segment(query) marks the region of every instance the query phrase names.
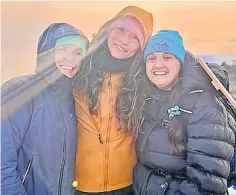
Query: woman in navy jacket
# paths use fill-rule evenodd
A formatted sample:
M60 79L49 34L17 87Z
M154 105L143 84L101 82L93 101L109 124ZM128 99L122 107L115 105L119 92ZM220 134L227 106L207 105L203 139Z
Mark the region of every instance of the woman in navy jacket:
M54 23L47 28L40 37L38 45L37 58L36 74L22 76L14 78L4 84L1 89L2 107L1 134L1 194L6 195L67 195L72 194L75 190L72 186L72 182L75 177L75 162L77 138L76 116L74 108L74 101L72 93L72 79L79 70L80 66L80 62L86 51L88 44L88 39L77 28L65 23Z

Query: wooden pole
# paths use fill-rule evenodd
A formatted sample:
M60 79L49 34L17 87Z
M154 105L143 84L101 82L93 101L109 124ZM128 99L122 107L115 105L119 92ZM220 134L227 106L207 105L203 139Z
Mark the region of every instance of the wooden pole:
M232 96L226 89L218 79L216 76L209 67L204 61L203 59L199 58L197 58L198 63L199 62L202 67L206 72L208 74L212 81L211 82L218 92L218 90L220 90L228 100L234 108L235 110L236 108L236 102Z

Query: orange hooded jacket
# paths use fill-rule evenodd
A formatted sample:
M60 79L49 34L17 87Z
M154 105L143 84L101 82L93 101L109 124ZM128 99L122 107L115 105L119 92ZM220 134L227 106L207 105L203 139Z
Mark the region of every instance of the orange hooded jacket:
M122 79L122 74L109 73L105 75L103 85L99 95L99 105L101 105L97 117L90 114L88 106L86 102L86 94L74 94L76 107L76 111L78 119L78 139L76 161L76 181L74 186L78 190L85 192L102 192L115 190L126 187L132 184L132 172L133 168L136 163L136 157L134 140L134 136L130 133L124 131L121 127L119 120L116 116L116 100ZM145 44L152 33L153 23L153 19L152 15L144 10L134 6L130 6L123 9L118 15L128 15L136 17L142 25L144 29Z

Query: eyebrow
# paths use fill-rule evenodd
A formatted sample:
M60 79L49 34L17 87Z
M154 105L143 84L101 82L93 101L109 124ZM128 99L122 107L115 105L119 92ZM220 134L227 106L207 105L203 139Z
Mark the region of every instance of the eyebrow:
M147 56L147 60L148 59L152 57L157 57L153 54L151 54Z

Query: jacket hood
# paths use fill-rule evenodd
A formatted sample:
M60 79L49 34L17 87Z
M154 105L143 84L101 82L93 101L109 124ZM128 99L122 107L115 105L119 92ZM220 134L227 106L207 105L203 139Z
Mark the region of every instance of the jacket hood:
M153 29L153 15L145 10L135 6L128 6L120 11L116 16L112 18L104 24L101 27L98 31L94 36L94 41L95 39L97 43L98 41L98 45L102 44L105 40L106 39L103 35L108 36L111 30L118 21L118 24L120 19L121 21L125 18L129 16L133 17L131 18L136 18L143 28L144 32L144 36L143 47L140 49L144 50L144 48L149 38L151 37Z
M38 54L49 49L50 49L55 46L56 40L56 39L60 38L64 36L71 35L81 35L85 37L83 33L78 29L74 27L69 24L65 23L54 23L50 25L49 26L42 34L39 39L38 43L38 47L37 52Z
M205 71L201 66L195 57L188 51L187 50L185 57L184 62L182 65L181 77L183 78L183 82L182 84L185 90L186 89L190 89L192 90L201 88L204 89L208 90L213 88L213 85L211 84L211 80L207 73ZM207 64L214 73L219 80L228 91L229 88L229 79L227 71L221 66L217 64L213 63L207 63Z
M82 32L78 29L66 23L53 23L44 31L40 37L38 42L37 57L37 63L35 71L37 75L41 78L41 82L46 82L48 86L51 86L52 88L57 94L59 96L63 99L68 100L69 100L70 103L72 99L72 81L74 80L67 77L60 72L56 66L54 59L54 49L56 42L57 39L68 35L79 35L83 36L87 39Z
M121 16L132 16L136 18L141 24L143 26L144 32L144 38L145 36L144 44L145 46L153 31L153 15L145 10L140 8L136 6L127 6L118 13L116 17Z
M54 60L54 54L53 50L55 46L56 42L57 39L65 36L72 35L80 35L87 39L87 38L80 30L69 24L65 23L54 23L48 26L48 27L42 34L39 38L37 52L37 60L36 73L40 73L55 65Z

